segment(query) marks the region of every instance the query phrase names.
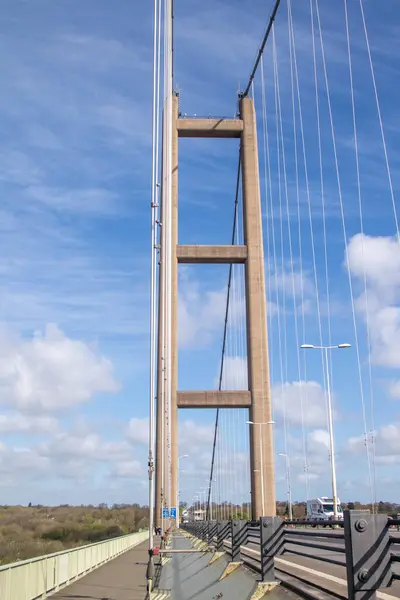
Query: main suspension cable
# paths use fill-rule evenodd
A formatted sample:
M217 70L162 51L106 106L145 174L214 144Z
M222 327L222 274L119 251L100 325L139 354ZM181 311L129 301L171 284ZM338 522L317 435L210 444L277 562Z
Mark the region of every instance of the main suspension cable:
M253 69L250 75L248 83L246 88L243 93L243 97L247 96L249 92L256 73L268 39L279 7L281 0L276 0L270 19L268 24L261 44L259 48Z

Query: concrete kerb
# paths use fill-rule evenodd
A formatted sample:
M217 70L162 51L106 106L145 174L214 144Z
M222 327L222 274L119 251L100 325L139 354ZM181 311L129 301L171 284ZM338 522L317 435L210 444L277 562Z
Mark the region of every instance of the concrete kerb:
M173 597L170 590L156 590L152 592L151 592L149 596L149 600L167 600Z
M221 581L239 568L240 568L243 563L240 561L236 562L230 562L226 567L219 580Z
M211 565L219 559L225 555L225 552L219 551L215 551L211 559L209 560L208 565Z
M217 551L215 547L210 545L205 541L200 539L196 536L184 530L181 531L185 536L192 544L196 549L204 551L209 550L212 555L208 563L208 567L213 564L227 553L224 551ZM229 564L223 577L225 577L236 569L236 568L228 570Z
M273 582L258 582L257 586L250 600L259 600L263 598L270 592L275 589L278 584L279 586L279 582L275 581L271 581Z
M190 533L185 530L180 530L182 535L187 538L191 538L193 537L191 533Z

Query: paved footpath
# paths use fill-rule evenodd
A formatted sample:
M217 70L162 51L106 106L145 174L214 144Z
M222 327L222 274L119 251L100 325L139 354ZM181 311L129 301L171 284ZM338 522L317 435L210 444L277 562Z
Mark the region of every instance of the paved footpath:
M51 599L64 600L145 600L147 595L146 571L148 556L148 541L135 547L83 577L79 580L51 596Z

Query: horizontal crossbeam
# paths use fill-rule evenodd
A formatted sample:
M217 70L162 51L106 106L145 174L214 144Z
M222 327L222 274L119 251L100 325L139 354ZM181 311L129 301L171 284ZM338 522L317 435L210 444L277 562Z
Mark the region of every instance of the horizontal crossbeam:
M179 118L177 121L178 136L182 138L184 137L201 138L239 138L243 130L243 121L239 119L227 119L221 118L217 119L211 118Z
M243 264L247 258L247 246L232 245L179 245L177 248L177 255L178 263L185 264Z
M172 548L160 550L159 549L158 554L172 554L177 553L175 554L196 553L207 553L216 550L212 547L208 547L204 549L183 548L185 549L170 549Z
M251 405L251 395L250 391L229 391L178 391L177 396L177 404L178 408L249 408Z

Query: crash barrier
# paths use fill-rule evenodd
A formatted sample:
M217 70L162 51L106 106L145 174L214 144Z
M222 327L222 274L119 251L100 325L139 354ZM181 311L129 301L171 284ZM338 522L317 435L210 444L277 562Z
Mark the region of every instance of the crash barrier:
M232 562L240 561L260 574L262 581L274 581L278 578L279 564L275 559L289 557L294 559L293 566L296 567L296 557L304 557L297 562L307 565L300 577L307 578L303 572L319 569L323 577L321 564L328 563L341 567L340 572L347 585L347 597L351 600L368 600L376 590L388 587L398 578L392 567L395 562L400 562L400 535L396 529L400 526L400 520L390 519L385 515L367 514L363 511L346 510L343 521L329 521L330 528L315 527L315 521L285 521L278 517L263 517L259 520L251 521L232 520L226 521L200 521L188 523L182 526L191 534L213 545L216 550L225 551L231 558ZM295 567L291 572L291 580L297 576Z

